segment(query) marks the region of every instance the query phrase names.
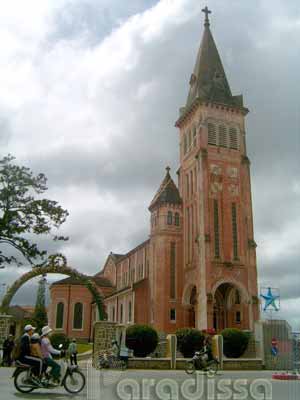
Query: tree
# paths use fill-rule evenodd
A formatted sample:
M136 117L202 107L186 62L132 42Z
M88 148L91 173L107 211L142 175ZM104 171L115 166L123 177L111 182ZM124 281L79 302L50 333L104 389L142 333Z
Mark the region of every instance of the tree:
M250 337L249 333L235 328L226 328L220 333L223 337L224 355L229 358L238 358L242 356L246 350L249 342Z
M41 276L43 277L39 280L39 282L36 301L34 313L33 315L33 319L37 329L39 331L41 330L43 326L47 325L48 321L47 313L46 308L46 285L47 281L45 276Z
M181 328L176 331L177 340L177 344L178 350L182 353L185 358L189 358L193 356L196 351L198 351L202 350L204 341L204 334L200 331L198 329L192 328Z
M17 258L16 253L22 255L26 261L33 265L35 260L39 260L43 261L47 255L47 251L39 248L38 244L33 239L35 235L47 235L51 234L53 228L58 229L65 221L68 215L68 211L63 209L56 201L46 199L41 196L48 188L46 187L47 179L45 175L41 173L35 176L29 168L23 166L19 166L14 163L15 158L9 155L0 160L0 267L6 264L16 263L18 265L24 264ZM53 240L68 240L67 237L53 235ZM8 250L14 249L13 254Z
M152 353L156 348L158 344L159 338L156 330L150 326L146 325L136 324L128 327L126 331L126 346L134 351L134 356L139 357L145 357Z

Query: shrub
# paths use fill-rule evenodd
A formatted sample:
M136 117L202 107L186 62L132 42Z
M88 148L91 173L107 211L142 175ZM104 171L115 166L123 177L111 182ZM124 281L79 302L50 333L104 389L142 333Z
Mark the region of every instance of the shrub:
M50 338L52 346L56 349L58 349L60 344L63 344L63 349L67 350L70 341L68 337L63 333L54 333L52 334L51 334Z
M223 351L225 356L231 358L237 358L241 357L247 348L249 341L249 333L233 328L227 328L222 331L221 334L223 337L224 344L223 347L224 347Z
M202 332L196 329L192 328L183 328L176 331L177 341L177 346L178 350L182 353L185 358L189 358L194 356L195 351L199 351L203 348L204 336Z
M131 326L127 328L126 333L126 346L134 352L134 356L139 357L145 357L154 351L157 346L158 342L158 335L155 329L149 326L145 325L140 325L136 324Z

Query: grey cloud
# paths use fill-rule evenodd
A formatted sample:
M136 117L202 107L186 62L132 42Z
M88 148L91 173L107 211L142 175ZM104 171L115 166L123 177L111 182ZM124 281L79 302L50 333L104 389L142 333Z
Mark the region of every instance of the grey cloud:
M34 154L28 155L30 165L36 172L43 171L48 176L51 195L64 205L63 188L78 187L83 195L91 187L96 187L99 194L111 194L125 206L127 213L121 216L112 208L110 212L81 210L68 203L70 217L62 231L70 235L70 242L63 244L61 249L66 251L71 263L80 269L97 272L103 263L110 250L124 252L147 238L149 223L147 207L164 176L164 168L168 163L172 167L174 180L179 161L178 152L178 133L174 126L179 107L183 105L187 95L189 78L194 65L202 31L202 17L196 15L179 26L175 23L168 28L163 36L147 43L135 42L139 60L131 70L120 70L118 85L104 90L101 82L94 89L94 99L88 99L101 116L102 108L120 129L120 134L114 135L108 150L96 144L91 151L67 142L42 156ZM300 253L292 256L284 254L269 265L264 256L264 238L288 229L288 222L299 218L299 195L293 189L294 182L299 182L300 171L299 154L300 147L299 122L299 73L300 53L294 50L299 36L299 27L293 24L300 14L297 1L275 1L271 9L262 1L230 3L230 7L222 0L216 0L209 3L212 9L211 26L233 93L244 93L245 103L251 111L247 119L247 143L251 166L254 207L255 233L259 246L258 257L260 280L282 286L282 295L285 300L300 298L297 288L299 284L298 261ZM102 44L101 40L123 20L136 12L141 12L155 2L109 2L98 2L90 0L85 2L71 2L63 9L58 11L54 18L56 26L50 38L52 47L63 40L67 43L88 37L87 46L93 49ZM99 117L92 125L85 121L83 126L72 126L75 135L84 135L84 130L91 130L95 136L101 135L103 127ZM63 135L64 126L60 127L59 123L45 119L45 135L55 129ZM148 83L152 89L144 96L138 97L140 88ZM12 135L8 148L14 154L14 140ZM65 111L72 114L72 98ZM86 77L86 82L82 82L82 88L89 84L90 77ZM290 314L291 320L296 321L296 315ZM282 280L282 265L286 274ZM40 80L47 81L47 76L41 76ZM40 126L44 125L41 116Z
M262 286L271 286L276 288L280 288L281 296L282 300L295 300L299 299L300 295L299 278L299 268L297 264L298 255L289 256L282 254L276 261L271 263L264 260L259 263L258 268L261 277L260 281Z

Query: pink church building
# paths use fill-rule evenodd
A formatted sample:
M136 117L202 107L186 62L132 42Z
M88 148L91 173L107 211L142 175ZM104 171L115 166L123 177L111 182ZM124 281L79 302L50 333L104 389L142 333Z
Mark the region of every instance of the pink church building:
M175 124L179 134L179 167L175 184L168 167L158 190L149 205L149 238L125 254L110 253L101 271L92 277L104 299L108 320L124 324L142 323L151 325L159 331L170 333L181 327L195 327L201 329L214 328L218 331L230 327L253 330L254 322L259 319L256 258L256 244L254 239L250 173L250 162L247 155L245 121L248 110L244 105L242 96L232 94L210 27L208 15L206 11L203 36L189 84L187 102L180 110L178 119ZM62 331L70 336L88 340L92 338L93 322L99 318L90 291L71 277L57 282L51 286L50 324L57 332Z

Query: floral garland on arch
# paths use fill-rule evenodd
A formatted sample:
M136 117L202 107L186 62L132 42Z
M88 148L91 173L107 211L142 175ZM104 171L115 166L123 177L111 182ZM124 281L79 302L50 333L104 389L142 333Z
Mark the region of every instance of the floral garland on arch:
M11 301L14 296L20 287L24 284L29 280L35 277L40 275L44 275L48 273L56 273L70 276L79 281L90 291L93 296L95 302L97 306L99 314L99 319L102 320L106 319L106 315L105 311L102 297L99 292L95 283L88 277L86 275L79 272L75 269L67 266L67 261L66 257L62 254L59 253L49 256L47 261L45 263L34 266L30 271L24 274L18 279L9 288L3 298L0 308L1 312L6 313L8 310Z

